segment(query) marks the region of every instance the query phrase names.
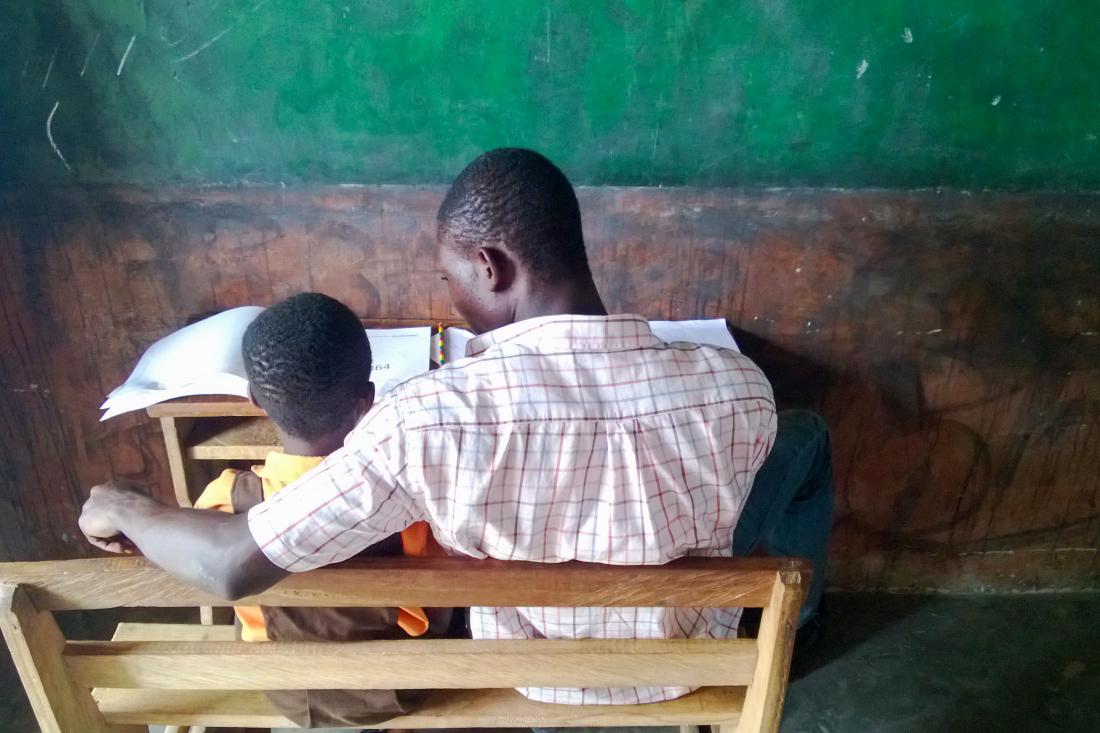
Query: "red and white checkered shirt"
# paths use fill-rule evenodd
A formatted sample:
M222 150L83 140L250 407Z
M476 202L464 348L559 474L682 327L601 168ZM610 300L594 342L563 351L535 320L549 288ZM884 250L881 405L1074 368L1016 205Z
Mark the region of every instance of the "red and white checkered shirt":
M771 386L756 365L735 350L659 341L641 316L618 315L607 317L556 316L525 320L475 338L468 346L469 357L403 383L381 400L349 435L344 446L307 475L249 512L251 535L271 561L290 571L303 571L343 560L420 519L429 522L438 542L453 553L472 557L545 562L580 561L625 565L660 564L684 555L731 556L732 534L754 476L772 446L776 422ZM666 638L735 636L741 609L623 608L473 608L470 627L475 638ZM613 689L525 688L519 691L537 701L579 704L652 702L687 694L687 687Z

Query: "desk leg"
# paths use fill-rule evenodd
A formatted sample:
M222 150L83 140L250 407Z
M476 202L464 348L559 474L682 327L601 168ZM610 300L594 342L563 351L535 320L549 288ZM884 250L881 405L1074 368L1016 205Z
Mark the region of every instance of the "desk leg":
M185 463L185 449L184 440L191 427L191 421L184 418L160 417L160 422L164 438L174 493L180 507L193 507L188 485L188 474Z
M193 424L192 420L184 418L160 417L160 422L164 438L174 493L180 507L193 507L193 502L189 488L187 466L185 456L186 448L184 442ZM201 625L213 625L213 608L204 606L199 608Z

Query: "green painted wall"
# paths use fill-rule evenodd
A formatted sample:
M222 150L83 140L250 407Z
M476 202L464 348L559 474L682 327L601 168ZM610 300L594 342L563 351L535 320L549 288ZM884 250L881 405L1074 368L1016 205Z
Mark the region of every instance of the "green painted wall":
M1094 0L759 0L575 0L348 0L304 2L300 0L9 0L0 14L0 185L67 182L198 183L443 182L482 149L507 144L536 146L561 163L578 184L801 185L1078 190L1100 187L1100 8ZM56 103L51 135L72 170L60 162L47 137L47 120Z

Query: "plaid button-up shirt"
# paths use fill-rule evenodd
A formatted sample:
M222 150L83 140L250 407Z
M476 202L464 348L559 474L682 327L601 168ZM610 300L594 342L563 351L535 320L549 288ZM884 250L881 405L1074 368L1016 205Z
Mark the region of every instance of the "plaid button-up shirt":
M403 383L381 400L349 435L344 446L297 482L249 512L253 537L271 562L295 572L340 561L420 519L429 522L437 541L455 555L544 562L580 561L624 565L659 564L684 555L731 556L732 534L755 474L772 446L776 422L771 386L756 365L735 350L659 341L641 316L617 315L608 317L556 316L525 320L477 337L468 346L469 357ZM741 609L623 608L473 608L470 616L474 638L675 638L735 636ZM615 689L524 688L519 691L537 701L580 704L652 702L688 693L683 687Z

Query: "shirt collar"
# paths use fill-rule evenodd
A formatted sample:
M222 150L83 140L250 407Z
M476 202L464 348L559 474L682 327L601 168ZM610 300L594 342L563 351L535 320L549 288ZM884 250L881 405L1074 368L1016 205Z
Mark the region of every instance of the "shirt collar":
M604 316L556 315L526 319L479 335L467 343L466 355L471 357L480 355L493 346L505 344L517 344L536 347L540 350L563 350L576 351L625 349L656 345L661 342L653 335L647 320L639 315L627 314Z
M323 461L323 457L303 456L272 451L268 453L264 464L260 467L254 467L254 472L262 478L278 482L290 482L295 480L303 474L315 467Z

